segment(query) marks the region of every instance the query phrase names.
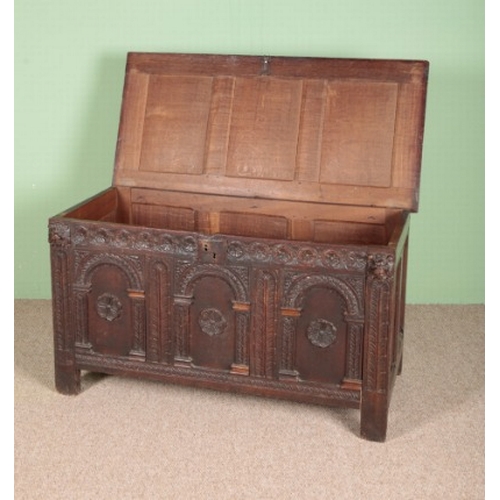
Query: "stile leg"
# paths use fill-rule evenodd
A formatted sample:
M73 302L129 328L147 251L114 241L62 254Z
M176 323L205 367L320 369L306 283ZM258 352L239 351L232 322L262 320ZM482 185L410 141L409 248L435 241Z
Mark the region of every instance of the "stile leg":
M363 395L361 407L361 436L367 440L379 442L384 442L386 437L388 418L388 402L386 394L368 393L369 394L364 393Z
M78 395L81 389L81 371L75 368L73 364L67 365L56 363L55 368L55 382L57 391L62 394L69 395Z

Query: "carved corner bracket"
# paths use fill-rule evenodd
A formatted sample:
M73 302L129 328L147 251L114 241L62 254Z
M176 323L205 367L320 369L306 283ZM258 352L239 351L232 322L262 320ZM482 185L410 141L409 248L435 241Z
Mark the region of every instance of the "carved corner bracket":
M49 237L48 239L51 246L58 247L64 247L69 245L71 241L71 233L70 226L66 224L59 222L50 222L49 229Z
M381 281L385 281L393 279L394 275L394 258L392 255L384 254L372 254L368 256L368 271L371 276L375 279Z

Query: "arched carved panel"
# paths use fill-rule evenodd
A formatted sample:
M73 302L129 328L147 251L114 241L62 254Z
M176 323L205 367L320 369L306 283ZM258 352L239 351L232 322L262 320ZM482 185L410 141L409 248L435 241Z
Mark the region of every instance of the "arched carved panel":
M327 275L298 274L288 276L285 281L284 310L297 311L291 316L283 313L281 339L281 366L280 373L295 373L299 376L311 380L340 383L342 379L361 380L361 369L360 360L362 345L364 310L363 289L363 280L354 276L343 277Z
M218 369L230 369L235 360L236 336L236 315L232 307L235 296L234 291L227 281L212 275L200 276L192 283L193 298L190 310L189 328L190 332L190 356L194 365Z
M288 288L285 299L285 306L298 308L302 307L305 295L310 288L321 286L330 288L336 290L345 301L346 308L345 313L352 317L362 317L362 299L353 287L341 278L329 275L318 275L302 274L293 279Z
M142 268L140 260L136 257L132 256L121 256L113 254L101 253L77 253L76 276L75 282L80 285L89 285L92 279L92 275L97 267L104 265L111 265L121 269L128 279L128 283L127 288L138 290L143 289L143 283Z
M202 264L197 266L189 266L185 269L180 270L176 279L178 294L186 296L192 296L194 287L198 279L209 276L223 280L234 290L235 300L242 302L248 302L248 285L247 270L244 268L228 268L213 264Z
M80 346L102 354L125 356L144 356L145 342L145 317L144 294L141 289L142 279L140 259L130 256L119 256L110 254L78 253L76 260L76 278L73 290L76 305L75 316L77 341Z
M180 264L176 273L176 293L174 299L176 329L176 363L192 363L204 366L212 366L209 362L210 352L212 359L217 359L218 368L230 369L235 373L247 375L249 370L248 335L250 305L248 301L248 270L244 268L228 268L213 264L202 264L195 266Z

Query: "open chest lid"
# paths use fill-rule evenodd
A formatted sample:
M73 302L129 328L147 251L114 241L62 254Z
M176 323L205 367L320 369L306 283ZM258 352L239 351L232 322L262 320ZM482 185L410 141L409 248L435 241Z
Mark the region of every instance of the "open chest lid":
M381 60L132 53L128 56L113 185L257 198L399 208L417 211L428 65L427 61Z

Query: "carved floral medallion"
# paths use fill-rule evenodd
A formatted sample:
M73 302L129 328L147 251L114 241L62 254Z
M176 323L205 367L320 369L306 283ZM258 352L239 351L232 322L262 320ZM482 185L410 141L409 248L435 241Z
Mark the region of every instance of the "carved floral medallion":
M214 336L222 334L225 330L227 326L227 321L221 311L215 308L206 308L201 311L198 318L198 322L202 331L210 336Z
M102 318L108 321L112 321L120 317L122 312L122 305L119 299L114 295L108 293L104 293L98 297L96 303L96 307L98 315Z
M326 320L322 319L312 320L307 330L307 336L309 340L313 345L317 347L324 348L328 347L336 341L337 335L336 333L337 329L334 324Z

